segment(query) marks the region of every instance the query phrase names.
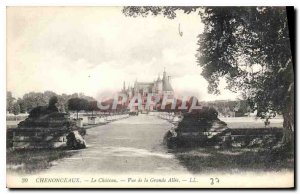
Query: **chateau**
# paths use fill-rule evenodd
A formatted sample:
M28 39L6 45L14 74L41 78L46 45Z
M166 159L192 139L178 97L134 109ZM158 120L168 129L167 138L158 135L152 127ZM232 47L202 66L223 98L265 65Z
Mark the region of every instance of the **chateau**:
M151 111L156 109L155 104L153 103L148 107L144 106L146 105L148 95L150 94L154 97L157 96L161 97L165 95L167 95L171 98L174 94L174 92L170 82L170 76L166 76L168 75L164 69L162 80L159 75L158 78L152 82L139 82L136 80L133 87L128 87L126 90L125 82L125 80L123 84L123 88L120 93L127 96L128 101L126 102L129 103L134 98L132 97L140 96L142 101L142 104L140 105L136 102L130 111L141 111L139 112L147 111Z

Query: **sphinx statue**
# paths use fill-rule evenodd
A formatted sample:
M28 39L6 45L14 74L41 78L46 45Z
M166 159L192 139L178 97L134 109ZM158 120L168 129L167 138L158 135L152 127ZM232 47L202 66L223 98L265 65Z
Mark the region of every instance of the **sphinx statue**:
M57 104L58 100L56 96L52 96L54 97L51 97L47 106L38 106L32 109L29 113L29 115L27 119L19 123L18 127L20 128L37 127L55 127L64 126L69 127L70 123L69 115L67 113L63 113L58 111Z
M31 147L40 147L44 148L57 147L67 146L71 149L80 149L85 148L85 142L81 135L84 135L85 130L77 126L75 121L71 120L69 114L67 113L60 112L57 106L58 99L55 95L49 99L49 102L47 106L40 106L36 107L30 111L28 118L18 124L16 131L23 136L19 141L15 138L14 145L21 145L25 147L22 139L26 138L26 146Z

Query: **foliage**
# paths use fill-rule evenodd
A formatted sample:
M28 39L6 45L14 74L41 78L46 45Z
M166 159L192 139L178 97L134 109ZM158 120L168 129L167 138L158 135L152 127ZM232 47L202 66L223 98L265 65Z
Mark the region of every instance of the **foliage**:
M13 103L15 99L12 95L12 94L9 90L6 94L6 111L11 112L12 112L13 108Z
M201 14L202 21L205 25L204 31L199 37L199 55L198 59L199 65L203 68L202 75L209 83L209 92L219 94L218 85L220 77L224 77L228 84L228 88L233 91L242 91L245 98L249 101L251 108L257 110L257 115L267 119L268 123L269 116L264 116L269 112L277 112L283 114L285 133L289 133L294 130L294 76L286 10L284 7L237 7L225 8L216 7L212 8L206 8ZM291 142L293 136L285 134L282 142Z
M243 7L215 8L206 8L201 14L201 18L205 26L204 32L199 37L199 54L198 63L203 68L202 75L209 83L209 92L217 94L219 92L218 85L220 77L225 77L229 86L227 87L233 91L244 91L244 97L250 100L252 107L258 109L258 113L271 109L282 113L288 100L289 102L294 81L293 76L293 70L286 13L285 8L277 7L266 7L262 8L256 7Z
M60 95L55 93L55 92L50 91L46 91L42 93L40 92L31 92L24 94L22 98L18 98L17 101L20 107L20 112L23 113L29 112L34 108L40 106L47 106L50 99L55 98L57 99L55 104L59 112L67 112L68 110L68 101L69 99L78 97L83 98L89 101L95 101L95 99L89 96L87 96L82 93L75 93L70 95L66 94L62 94ZM7 112L8 110L11 114L12 112L12 106L15 99L10 91L8 91L7 94Z
M18 103L14 103L12 108L12 112L14 115L18 115L20 112L20 107Z
M34 108L40 106L46 106L48 102L46 98L44 97L43 93L39 92L30 92L26 94L24 94L23 98L26 108L27 106L27 111L29 112Z
M137 7L139 6L131 6L127 7L124 7L122 11L124 15L134 17L140 16L145 17L149 16L151 14L152 16L163 15L163 16L168 18L169 19L174 19L176 16L176 12L177 10L181 10L185 13L188 14L192 12L198 10L196 9L200 7L193 6L195 7L177 6L170 6L166 7L162 6L161 7L147 6Z
M90 101L88 102L88 106L87 110L92 112L92 116L93 116L93 112L95 111L99 111L100 110L97 104L97 101Z
M82 110L87 110L89 105L88 101L86 99L80 98L72 98L68 100L68 108L69 110L76 111L77 113L77 120L78 118L78 112Z
M250 112L251 111L248 101L244 100L237 100L233 101L223 100L215 100L217 101L203 102L201 103L204 104L207 106L213 107L223 116L228 116L230 115L229 112L235 112L235 117L244 116L245 116L245 114Z
M97 101L89 101L88 105L88 109L86 110L91 111L97 111L101 109L98 108Z
M27 110L26 107L24 100L20 98L18 98L17 103L20 107L20 113L26 113Z

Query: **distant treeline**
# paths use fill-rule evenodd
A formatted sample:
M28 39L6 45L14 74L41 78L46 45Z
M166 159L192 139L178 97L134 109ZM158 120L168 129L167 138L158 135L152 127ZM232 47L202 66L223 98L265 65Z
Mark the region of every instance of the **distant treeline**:
M244 116L248 113L253 111L251 110L247 100L237 100L233 101L225 100L216 100L218 101L204 102L200 102L206 106L213 107L217 110L220 116L232 116L239 117Z
M39 92L31 92L24 94L22 98L15 98L12 93L13 92L8 91L6 101L7 99L7 103L6 110L10 113L12 113L16 115L20 113L24 113L29 112L34 108L38 106L47 106L50 98L56 96L58 101L57 103L57 107L60 112L68 112L69 106L75 103L68 103L69 100L78 98L83 99L89 102L94 102L96 101L93 97L87 96L82 93L64 94L57 94L51 91ZM232 116L232 113L234 113L234 116L243 116L251 111L247 101L245 100L238 100L234 101L224 100L220 101L202 102L200 104L207 106L215 108L218 112L220 116ZM91 107L87 109L96 110L97 108L95 107ZM71 107L74 110L79 107ZM80 108L81 110L85 110L87 108ZM97 106L95 105L92 104L92 106Z
M7 111L16 115L20 113L24 113L29 112L34 108L38 106L47 106L50 98L54 96L56 96L58 100L57 104L57 108L62 112L68 112L68 100L72 98L80 98L84 99L88 101L96 101L93 97L87 96L82 93L75 93L70 95L68 94L55 94L57 93L51 91L39 92L31 92L24 94L22 98L15 98L12 93L12 92L8 91L6 100L7 102L6 111Z

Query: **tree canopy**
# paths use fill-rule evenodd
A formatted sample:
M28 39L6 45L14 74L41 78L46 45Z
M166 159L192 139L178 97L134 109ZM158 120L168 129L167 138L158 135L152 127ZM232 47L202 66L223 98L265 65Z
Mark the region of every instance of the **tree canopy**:
M6 111L11 112L13 112L13 106L15 98L13 97L11 92L9 90L6 94Z
M18 115L20 112L20 107L18 103L14 103L13 106L12 111L14 115Z
M69 110L76 111L87 110L89 105L88 101L86 99L80 98L72 98L68 100L68 106Z
M78 118L78 112L83 110L87 110L89 106L89 102L85 99L81 98L72 98L68 100L68 109L72 111L76 111L77 113L77 120Z
M286 9L281 7L265 7L261 8L255 7L239 7L219 8L206 8L201 14L201 19L205 26L204 32L199 37L198 43L199 47L198 52L199 52L198 63L203 69L202 76L205 77L209 84L209 93L219 93L218 85L221 77L225 78L228 84L228 88L233 91L243 91L243 95L252 102L252 106L258 109L258 112L264 112L270 109L283 112L291 98L293 91L294 84L292 59L288 27L288 23L286 13Z
M24 94L22 98L18 98L18 99L14 98L12 93L9 90L7 93L7 111L11 113L14 112L12 108L15 101L20 107L20 112L23 113L29 112L34 108L38 106L47 106L49 101L51 100L51 106L54 105L57 107L58 111L63 112L67 112L68 110L68 100L72 98L81 98L85 99L89 101L95 101L94 97L87 96L82 93L64 94L55 94L57 93L51 91L39 92L31 92Z
M99 111L101 109L98 108L97 101L90 101L88 102L88 106L87 110L92 112L92 116L93 116L93 112L95 111Z

